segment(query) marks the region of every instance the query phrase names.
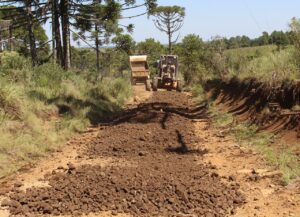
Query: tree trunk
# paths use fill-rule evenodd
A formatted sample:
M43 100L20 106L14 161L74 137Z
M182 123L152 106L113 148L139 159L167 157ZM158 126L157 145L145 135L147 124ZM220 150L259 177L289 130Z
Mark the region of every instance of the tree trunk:
M168 33L169 47L169 53L171 56L172 52L172 38L170 33Z
M13 28L11 24L9 27L9 43L10 51L13 51L14 48L13 43Z
M172 35L171 28L170 19L167 19L168 21L167 25L167 29L168 33L167 31L168 37L169 49L169 53L171 56L172 52Z
M63 67L65 70L69 70L71 66L70 57L70 42L69 44L70 38L69 19L68 8L69 10L69 0L63 0L61 1L62 25L63 43Z
M100 77L100 58L99 43L100 43L99 40L99 35L98 26L99 25L95 24L95 29L96 37L95 35L96 39L95 37L96 54L96 64L97 72L99 75Z
M69 36L69 54L70 64L70 68L72 64L72 54L71 43L71 39Z
M25 5L27 10L27 27L29 35L30 51L32 60L32 64L33 66L37 65L38 62L37 57L37 53L36 49L35 38L33 30L33 16L31 6L31 1L27 0L29 1L25 1Z
M99 27L97 21L95 23L95 38L96 54L96 66L97 72L99 77L101 77L100 72L100 52L99 48L100 44L99 35ZM97 4L101 4L101 0L94 0L93 3ZM95 17L96 21L98 17L96 15Z
M56 3L54 2L57 0L52 0L52 44L53 60L55 64L57 61L57 50L56 46L55 33L55 28L56 30L55 23L55 14L56 6L55 8Z
M61 37L60 27L59 16L59 11L58 4L57 0L53 0L54 12L54 28L53 26L55 33L55 38L56 52L56 56L57 64L60 64L63 68L63 59L62 61L63 56L62 52Z
M2 32L0 27L0 52L4 51L3 50L3 49L2 46L3 48L2 37L2 33L1 35Z

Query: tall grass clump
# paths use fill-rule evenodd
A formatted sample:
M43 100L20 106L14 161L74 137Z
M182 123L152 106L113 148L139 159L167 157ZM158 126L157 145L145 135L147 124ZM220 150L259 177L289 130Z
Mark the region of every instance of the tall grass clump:
M266 47L248 48L243 48L232 50L227 51L226 54L227 60L226 58L228 72L227 77L231 77L236 76L242 79L249 77L254 77L259 79L263 81L268 81L273 80L277 81L299 79L300 77L299 69L299 65L295 58L295 47L287 47L283 49L278 50L271 46ZM245 53L246 50L250 53Z
M34 161L48 152L57 149L68 139L76 133L85 131L86 127L91 124L96 124L108 116L112 116L122 110L122 107L132 92L128 80L119 78L102 79L101 81L91 81L87 79L89 76L80 74L72 71L67 72L57 65L52 63L45 64L32 68L27 60L16 53L8 53L1 54L0 71L0 177L6 176L28 163Z
M251 61L240 70L243 70L239 73L239 77L244 78L249 77L249 75L265 81L269 81L272 77L278 81L290 79L289 80L297 79L299 75L298 74L298 69L293 59L293 53L290 48L273 53L270 53L267 55L255 59Z
M32 69L31 66L30 61L16 52L4 52L0 54L0 76L5 78L10 81L17 82L28 82L31 78Z

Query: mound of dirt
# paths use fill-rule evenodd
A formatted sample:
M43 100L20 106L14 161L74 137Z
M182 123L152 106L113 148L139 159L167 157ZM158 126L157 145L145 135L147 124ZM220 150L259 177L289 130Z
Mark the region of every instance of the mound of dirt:
M6 201L5 205L9 206L10 212L15 215L28 213L39 214L66 215L64 214L76 215L106 211L110 211L114 214L123 213L128 213L134 216L176 216L183 214L222 217L234 212L236 208L244 203L244 197L239 191L239 185L235 183L225 184L214 170L214 166L201 162L202 156L206 154L207 150L197 148L203 139L197 137L192 122L192 118L205 118L205 107L190 108L187 95L171 92L157 92L148 102L130 110L112 124L108 126L102 126L97 139L87 144L83 155L89 158L103 158L108 157L118 161L122 159L125 163L121 166L113 163L109 166L103 167L95 165L71 166L63 172L55 172L44 179L49 181L50 187L36 188L31 188L23 192L14 193L10 195L10 201Z
M242 80L235 77L229 80L219 80L207 81L206 90L210 92L213 99L215 99L218 105L222 105L222 109L226 112L229 112L235 115L240 119L249 121L261 127L262 130L267 130L276 133L280 133L284 131L297 131L299 138L300 136L300 115L299 110L295 111L295 107L299 106L300 98L300 83L296 81L285 82L274 84L259 81L254 78L249 78Z

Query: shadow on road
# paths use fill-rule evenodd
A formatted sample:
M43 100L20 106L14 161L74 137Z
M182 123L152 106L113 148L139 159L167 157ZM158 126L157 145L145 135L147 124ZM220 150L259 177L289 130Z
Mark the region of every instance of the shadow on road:
M179 147L168 147L166 150L167 152L181 154L183 155L188 154L195 154L203 156L204 155L208 153L208 151L207 149L199 150L190 150L185 142L183 137L179 130L176 130L177 138L177 140L180 145Z

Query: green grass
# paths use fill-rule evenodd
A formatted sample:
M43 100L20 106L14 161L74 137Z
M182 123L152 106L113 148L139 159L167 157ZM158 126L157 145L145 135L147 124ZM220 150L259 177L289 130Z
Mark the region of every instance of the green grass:
M269 82L271 79L275 79L275 81L280 81L285 80L296 79L300 78L299 65L296 60L295 55L295 48L291 46L278 50L276 46L271 45L269 46L253 47L247 48L243 48L228 50L225 52L226 58L226 67L228 71L227 77L237 76L242 79L249 77L254 77L259 79L265 81Z
M237 54L241 56L249 57L262 56L266 55L274 51L276 51L277 48L276 45L266 45L266 46L248 47L242 48L230 49L225 51L225 54L228 55L237 55Z
M203 102L205 98L205 94L202 86L200 85L192 85L194 86L189 86L185 87L185 91L190 91L192 93L193 99L195 103L199 103Z
M209 106L209 112L211 115L211 117L215 126L219 128L222 128L227 127L233 124L234 123L234 119L232 115L228 113L222 113L217 110L217 108L212 104L214 103L210 103Z
M104 116L111 116L121 111L123 106L126 101L132 94L128 80L124 79L107 78L100 81L89 81L85 75L77 74L73 72L66 72L56 65L50 63L33 68L14 64L14 60L21 58L16 54L11 54L1 58L0 72L0 178L12 173L21 167L42 157L48 153L60 147L71 137L76 133L85 131L86 127L91 124L97 124ZM19 70L21 75L16 80L14 75L15 70Z

